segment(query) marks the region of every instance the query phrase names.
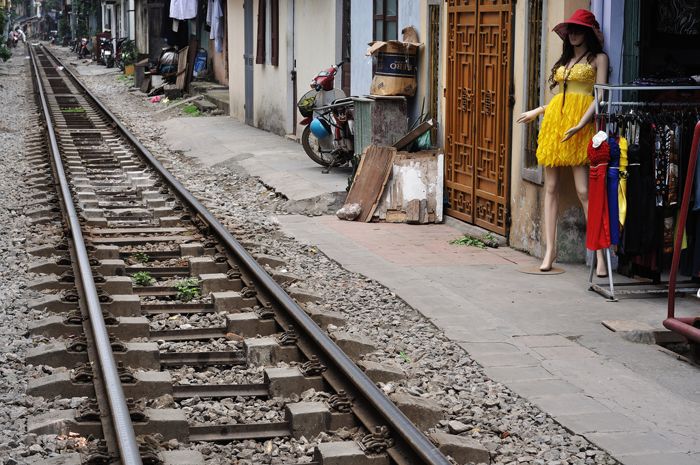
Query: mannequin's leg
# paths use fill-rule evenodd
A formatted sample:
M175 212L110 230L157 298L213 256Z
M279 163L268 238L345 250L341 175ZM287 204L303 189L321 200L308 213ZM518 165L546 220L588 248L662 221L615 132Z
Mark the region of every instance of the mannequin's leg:
M588 168L584 166L574 166L572 169L577 194L583 209L585 218L587 219L588 211ZM602 249L601 250L596 251L596 272L598 276L601 276L607 274L604 254Z
M550 271L556 257L555 252L556 232L558 209L560 172L562 168L556 167L545 167L545 189L544 212L545 246L545 251L540 269L542 271Z

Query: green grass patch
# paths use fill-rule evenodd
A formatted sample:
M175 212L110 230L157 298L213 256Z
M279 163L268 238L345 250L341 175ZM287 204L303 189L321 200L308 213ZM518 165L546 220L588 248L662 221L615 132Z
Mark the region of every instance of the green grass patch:
M200 110L193 104L188 104L183 107L182 112L190 116L200 116L201 114Z
M156 281L149 272L145 271L137 272L131 277L133 281L136 285L143 286L148 286L154 283Z
M475 247L483 249L487 247L498 248L499 245L497 237L490 233L486 233L480 237L476 237L469 235L464 235L463 237L450 241L451 244L458 245L462 245Z
M63 113L84 113L86 110L84 108L80 107L70 107L66 108L62 108L61 111Z
M200 281L196 278L188 278L183 280L176 282L174 286L177 292L177 299L183 302L188 302L195 298L200 297L201 293L199 287Z

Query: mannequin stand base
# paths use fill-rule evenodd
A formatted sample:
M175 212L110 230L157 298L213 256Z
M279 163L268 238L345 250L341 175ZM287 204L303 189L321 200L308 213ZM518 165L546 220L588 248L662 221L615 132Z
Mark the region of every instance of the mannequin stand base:
M516 271L527 274L542 275L556 275L565 273L564 269L553 266L550 270L546 271L541 271L538 266L530 266L532 267L521 268Z

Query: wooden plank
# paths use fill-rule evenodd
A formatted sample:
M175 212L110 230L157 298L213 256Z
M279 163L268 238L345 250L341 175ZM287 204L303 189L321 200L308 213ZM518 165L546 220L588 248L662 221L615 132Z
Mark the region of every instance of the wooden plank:
M187 74L186 76L186 72L188 65L188 53L189 47L183 47L178 53L178 63L176 83L177 88L181 90L185 89Z
M386 223L402 223L406 222L406 213L402 211L394 210L387 210L386 215Z
M433 120L429 119L419 125L396 142L392 145L398 150L401 150L407 146L419 137L424 133L429 130L433 127Z
M420 199L414 199L409 201L406 207L406 222L410 224L415 224L419 223L420 219Z
M396 149L389 147L383 147L371 145L366 150L362 157L356 174L346 200L346 204L358 203L361 208L361 213L355 220L365 222L369 222L381 196L385 185L390 175L393 164L393 159L396 153Z

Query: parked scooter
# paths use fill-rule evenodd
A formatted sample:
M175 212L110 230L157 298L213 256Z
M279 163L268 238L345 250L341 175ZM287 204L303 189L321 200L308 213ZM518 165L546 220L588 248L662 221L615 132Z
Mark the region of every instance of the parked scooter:
M105 36L101 36L99 39L99 46L100 48L98 61L103 64L108 68L114 67L114 53L112 45L112 41L109 37Z
M354 134L353 101L345 96L344 91L334 88L334 79L343 62L321 71L309 83L312 90L308 92L299 100L297 106L304 119L299 123L306 126L302 134L302 146L309 157L315 162L327 168L343 165L350 161L354 155Z

